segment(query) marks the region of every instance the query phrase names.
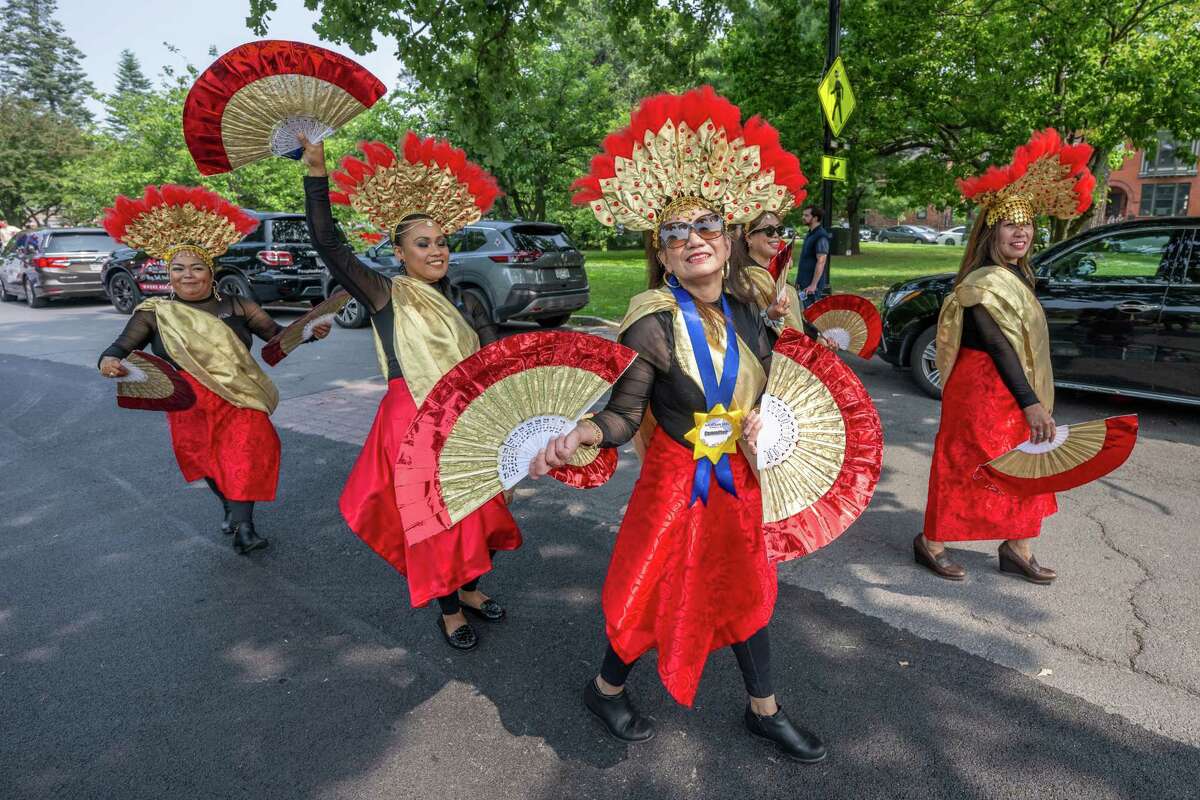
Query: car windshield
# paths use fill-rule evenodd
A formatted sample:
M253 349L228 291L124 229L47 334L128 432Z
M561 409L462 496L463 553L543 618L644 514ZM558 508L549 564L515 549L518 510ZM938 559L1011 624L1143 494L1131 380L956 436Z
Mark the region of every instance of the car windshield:
M516 249L521 250L535 250L543 252L556 252L574 250L575 248L564 231L556 226L520 226L511 228L508 232Z
M303 218L280 218L272 221L272 239L275 244L309 244L311 241L306 223Z
M45 252L55 253L78 252L111 252L117 249L120 245L104 232L89 233L52 234L47 243Z

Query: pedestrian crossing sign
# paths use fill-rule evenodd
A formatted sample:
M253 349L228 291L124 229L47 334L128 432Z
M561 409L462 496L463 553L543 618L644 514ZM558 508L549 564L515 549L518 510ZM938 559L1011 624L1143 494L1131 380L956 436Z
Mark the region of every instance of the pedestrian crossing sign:
M822 180L847 181L848 165L848 158L835 156L822 155Z
M839 136L856 105L855 99L842 59L838 55L818 86L818 95L827 121L834 136Z

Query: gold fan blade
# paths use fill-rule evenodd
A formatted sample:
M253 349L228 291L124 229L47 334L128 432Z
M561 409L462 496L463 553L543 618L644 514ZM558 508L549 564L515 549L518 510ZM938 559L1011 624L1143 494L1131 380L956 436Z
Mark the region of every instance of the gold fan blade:
M309 116L337 129L367 108L344 89L309 75L281 74L263 78L246 85L231 97L222 115L221 132L226 155L233 169L272 156L271 141L276 123L290 116Z
M129 397L148 399L164 399L171 396L174 391L174 383L161 371L157 365L131 352L126 360L139 369L146 375L146 379L142 381L125 381L119 382L117 387L120 394Z
M533 367L504 378L489 387L463 410L444 444L439 457L439 471L442 493L450 518L455 524L502 490L499 474L498 451L515 427L533 416L550 415L576 419L590 408L610 385L594 373L577 367Z
M1067 436L1059 445L1049 447L1025 444L993 460L990 464L994 469L1020 478L1035 479L1063 473L1092 459L1102 450L1107 434L1107 425L1105 419L1101 419L1067 426Z
M840 473L845 457L846 432L843 416L830 390L807 369L784 356L772 359L771 372L766 391L784 403L794 414L797 424L797 439L791 452L781 464L763 470L760 475L763 501L763 521L768 523L785 519L809 507L828 492Z
M822 332L839 328L846 331L849 336L849 340L845 350L856 353L861 350L867 340L868 334L867 324L859 313L849 310L832 310L819 316L815 325ZM840 347L843 343L838 342Z

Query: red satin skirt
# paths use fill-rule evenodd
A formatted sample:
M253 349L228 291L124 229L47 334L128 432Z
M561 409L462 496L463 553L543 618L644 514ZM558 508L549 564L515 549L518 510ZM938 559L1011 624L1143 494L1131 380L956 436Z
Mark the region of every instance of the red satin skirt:
M1029 424L985 351L962 348L943 391L940 428L936 437L930 475L923 535L935 542L1031 538L1039 535L1043 518L1056 512L1057 506L1054 493L1019 498L988 487L975 473L980 466L1012 449L1029 438Z
M392 379L380 405L372 427L340 497L340 511L351 529L377 553L407 578L412 607L421 607L438 597L447 595L492 569L490 550L514 550L522 544L520 530L502 498L498 496L450 529L415 544L409 544L403 532L402 522L395 501L393 476L399 448L418 409L404 379Z
M708 652L746 640L771 620L777 593L777 570L768 563L761 519L762 515L760 487L741 453L730 455L737 497L728 494L712 479L707 506L698 501L689 507L695 463L690 450L677 443L659 428L652 437L617 538L602 594L607 633L614 651L628 664L654 647L658 652L658 671L666 690L680 703L691 707Z
M180 371L195 393L196 403L189 409L167 413L173 448L181 473L188 482L208 477L212 479L227 500L246 502L271 501L275 499L280 467L280 440L267 414L263 411L235 406L200 384L192 375Z

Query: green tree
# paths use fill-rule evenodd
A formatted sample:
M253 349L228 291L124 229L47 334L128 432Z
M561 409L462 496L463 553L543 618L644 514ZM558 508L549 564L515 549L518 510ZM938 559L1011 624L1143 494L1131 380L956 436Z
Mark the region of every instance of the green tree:
M106 97L107 117L107 124L110 130L118 136L124 136L128 131L129 120L136 115L140 106L151 92L153 85L143 72L136 56L131 50L125 49L120 54L116 75L115 91Z
M55 18L56 0L7 0L0 13L0 84L5 92L31 101L38 106L75 124L85 124L92 118L83 101L95 92L81 65L83 55L64 31L62 24Z
M33 219L44 225L49 216L59 208L70 187L64 172L66 164L86 152L88 143L80 130L30 100L8 94L0 94L0 216L19 226Z

